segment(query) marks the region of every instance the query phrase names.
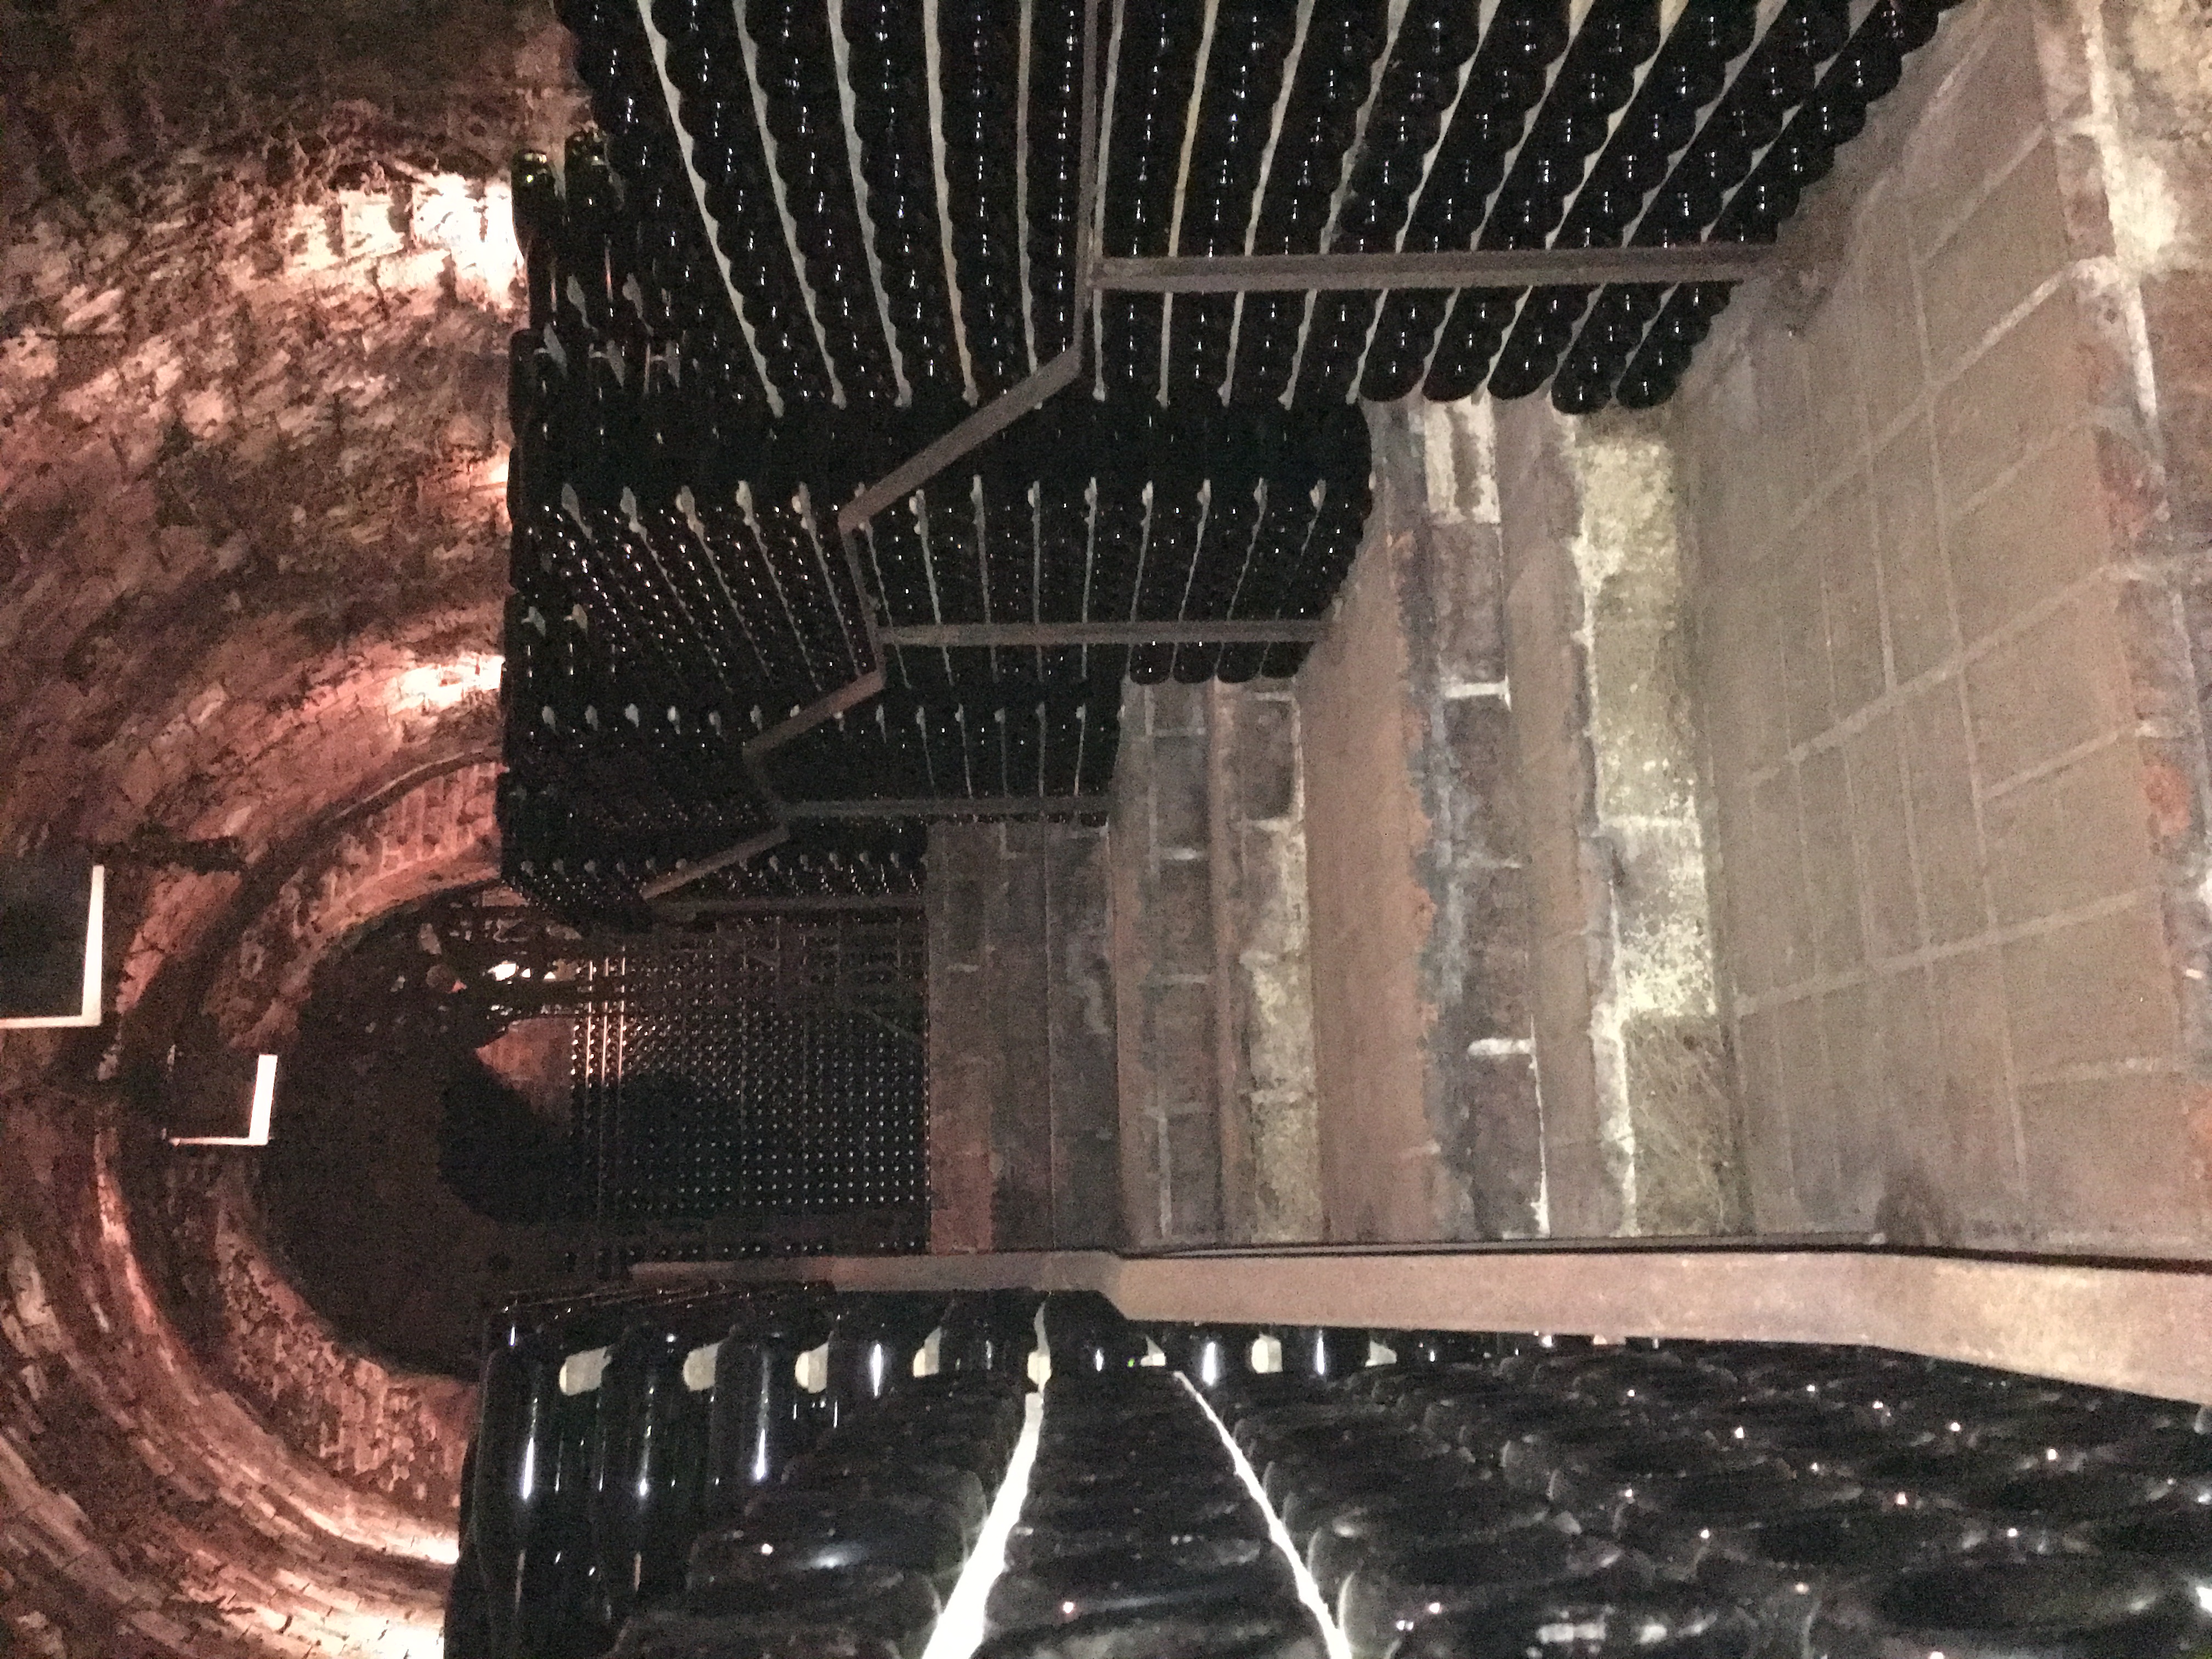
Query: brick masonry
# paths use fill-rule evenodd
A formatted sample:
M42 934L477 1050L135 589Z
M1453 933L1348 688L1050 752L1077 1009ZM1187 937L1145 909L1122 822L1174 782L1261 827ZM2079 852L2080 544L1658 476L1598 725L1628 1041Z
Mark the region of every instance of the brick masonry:
M1808 209L1846 217L1824 298L1790 331L1756 289L1723 318L1672 416L1698 560L1698 661L1726 988L1741 1068L1752 1217L1762 1230L1875 1231L1899 1243L2203 1255L2212 1244L2212 1095L2206 1091L2203 640L2190 637L2204 584L2203 309L2172 308L2202 277L2203 155L2178 137L2178 111L2205 109L2208 29L2172 9L1990 0L1952 13L1923 64L1924 94L1877 115L1896 162L1859 193Z
M119 1L11 16L0 132L0 854L56 840L108 848L111 1024L96 1034L9 1034L0 1073L0 1650L54 1658L434 1652L470 1389L353 1352L297 1296L258 1239L251 1191L212 1154L182 1182L136 1076L201 1018L248 1041L277 1035L313 959L380 901L410 898L475 856L483 780L456 784L453 766L495 742L495 643L505 568L501 404L514 259L500 180L511 148L565 132L580 112L558 27L492 4L221 15ZM222 843L244 867L198 873L160 852L179 842ZM427 769L447 781L426 793L406 785Z
M938 825L932 832L926 900L929 931L931 1249L939 1252L1107 1247L1121 1237L1121 1169L1115 1091L1115 1009L1108 959L1108 878L1104 830L1079 824L1007 823Z
M9 1155L0 1162L0 1249L6 1270L0 1312L0 1614L18 1650L67 1656L343 1651L432 1659L444 1570L453 1549L450 1515L469 1389L447 1382L413 1385L338 1349L234 1237L224 1255L274 1301L227 1291L196 1310L225 1328L223 1359L195 1345L163 1304L158 1261L135 1234L125 1165L149 1156L144 1131L112 1108L48 1091L15 1091L0 1114ZM301 1436L326 1442L329 1461L298 1449Z
M1487 403L1373 410L1377 507L1331 629L1297 683L1304 729L1322 1160L1329 1237L1397 1241L1717 1232L1739 1219L1729 1059L1715 1005L1686 664L1684 568L1674 520L1671 459L1651 421L1565 423L1533 401L1494 412Z
M1543 1105L1547 1223L1554 1234L1704 1235L1735 1231L1742 1213L1730 1057L1716 1000L1689 671L1688 585L1674 485L1674 459L1655 417L1621 413L1566 421L1533 398L1498 409L1495 420L1505 584L1504 657L1514 696L1507 724L1515 739L1529 880L1530 988Z
M1316 1238L1322 1229L1313 1044L1299 705L1285 682L1127 687L1109 834L1125 1223L1129 1240L1144 1244L1273 1242Z
M1571 780L1559 769L1531 777L1525 732L1531 717L1548 720L1558 740L1540 751L1564 759L1583 720L1579 699L1526 707L1516 681L1493 435L1486 404L1374 410L1376 508L1329 635L1310 657L1297 684L1305 725L1316 1051L1327 1228L1334 1238L1404 1240L1534 1237L1549 1231L1572 1101L1591 1098L1588 995L1577 945L1568 981L1579 1004L1554 1010L1540 1004L1540 864L1530 853L1565 807Z

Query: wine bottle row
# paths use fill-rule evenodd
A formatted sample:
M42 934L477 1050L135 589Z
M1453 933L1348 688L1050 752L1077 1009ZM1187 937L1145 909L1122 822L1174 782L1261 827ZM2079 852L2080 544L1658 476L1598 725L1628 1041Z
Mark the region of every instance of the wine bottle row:
M927 842L926 827L912 821L865 823L804 822L791 825L785 841L753 860L704 878L686 890L686 896L704 899L821 899L848 897L861 900L919 895L922 890Z
M1023 67L1020 0L942 0L938 9L940 99L947 220L958 285L960 324L979 395L986 399L1011 387L1031 370L1022 275L1022 123L1018 116Z
M1170 1368L1139 1365L1146 1345L1101 1297L1058 1296L1047 1300L1042 1318L1053 1364L1027 1495L1007 1544L1006 1566L986 1597L984 1654L996 1659L1076 1654L1242 1654L1268 1659L1321 1659L1325 1650L1316 1620L1299 1601L1292 1567L1271 1539L1268 1514L1252 1497L1220 1432L1201 1403Z
M746 0L736 10L752 51L751 75L764 115L770 165L781 193L775 224L799 228L792 241L803 266L812 321L832 368L837 393L849 405L884 406L898 401L899 386L887 331L887 311L879 309L855 187L836 70L836 54L827 9L817 0Z
M446 1650L458 1659L714 1650L873 1656L917 1653L975 1539L1019 1433L1035 1298L1001 1292L953 1299L769 1291L589 1297L512 1309L496 1322L483 1370L477 1429L465 1473L461 1551L447 1607ZM813 1389L799 1382L799 1356L821 1349L827 1358ZM939 1370L917 1378L915 1364L932 1334Z
M1369 497L1367 432L1358 410L1341 404L1285 410L1275 405L1200 408L1070 398L1053 405L872 521L862 558L892 627L953 623L1304 617L1319 614L1357 550ZM918 690L974 687L1010 671L1048 679L1098 678L1098 647L1003 648L981 653L900 652L898 673ZM1247 678L1261 670L1261 657L1245 648L1141 647L1127 660L1138 680Z
M1479 45L1476 15L1446 0L1421 0L1407 8L1382 76L1358 162L1346 183L1331 251L1374 254L1395 250L1406 234L1430 158L1460 93L1464 73ZM1392 397L1409 390L1426 350L1426 337L1416 347L1405 331L1419 321L1402 307L1385 319L1378 315L1384 297L1376 291L1340 291L1316 295L1300 368L1299 397L1332 402L1347 399L1365 374L1406 382ZM1433 337L1436 316L1425 311L1428 336Z
M978 690L922 695L898 687L811 730L766 757L767 774L779 793L790 799L869 799L1097 795L1103 804L1109 787L1118 734L1119 681L1067 684L1001 678Z
M922 10L900 0L855 0L842 8L857 137L879 277L898 352L912 395L919 401L956 403L963 386L941 242L927 101L928 75Z
M1106 123L1106 176L1113 181L1102 203L1101 247L1108 256L1164 255L1169 252L1184 138L1204 23L1205 0L1162 0L1129 12L1123 19ZM1161 392L1163 295L1109 292L1100 301L1097 377L1109 399L1157 398Z
M1827 172L1837 144L1862 130L1870 104L1896 83L1905 55L1929 40L1950 0L1880 0L1854 32L1844 8L1791 0L1645 210L1632 240L1644 246L1694 240L1771 240L1806 185ZM1700 342L1728 301L1726 284L1683 284L1655 306L1656 290L1607 291L1593 314L1589 349L1580 346L1555 392L1555 401L1568 413L1599 407L1608 397L1632 409L1654 406L1673 394ZM1640 345L1628 338L1641 325Z
M1204 84L1192 136L1191 164L1175 238L1176 252L1187 256L1242 254L1250 227L1252 199L1259 184L1296 21L1294 9L1260 0L1228 0L1216 8ZM1233 295L1186 294L1174 300L1169 332L1168 402L1194 404L1220 400L1229 381L1238 298Z
M510 515L519 520L529 507L555 499L565 483L593 499L610 498L623 487L648 488L664 473L681 483L696 457L722 450L737 434L757 429L768 413L761 385L709 256L695 243L696 214L686 201L665 202L666 179L615 173L604 135L587 130L568 141L561 183L549 157L526 151L514 164L514 202L530 293L530 325L511 341L508 399L515 443L509 483Z
M641 885L685 858L703 858L771 828L773 819L755 793L736 790L713 799L681 803L671 800L648 780L629 775L614 781L634 792L618 797L596 781L581 789L562 778L545 780L537 774L534 753L510 741L496 803L504 881L573 926L604 924L623 928L644 926L651 918L638 894Z
M604 725L624 702L674 694L726 708L767 711L770 723L799 704L848 683L867 668L866 643L850 618L858 611L842 545L804 494L789 501L757 500L742 485L731 502L702 504L684 493L675 504L638 512L633 499L615 512L542 508L518 533L517 611L510 631L512 700L536 699L525 712L556 736L596 722Z
M1567 9L1554 0L1503 0L1469 66L1466 80L1407 228L1404 245L1422 251L1472 246L1550 83L1552 65L1570 46ZM1449 295L1431 289L1392 294L1380 319L1362 390L1370 397L1403 396L1418 381L1430 398L1452 400L1480 389L1516 309L1517 296L1510 290L1474 289Z
M1315 0L1301 49L1291 70L1291 84L1253 225L1252 252L1261 255L1320 252L1334 198L1387 40L1388 8L1382 0ZM1251 405L1285 399L1291 392L1311 296L1294 292L1263 292L1243 295L1237 327L1231 402Z
M1638 0L1599 1L1578 30L1486 218L1477 245L1493 248L1533 248L1550 241L1583 184L1591 157L1607 140L1615 116L1636 93L1639 70L1660 48L1657 8ZM1538 288L1522 295L1510 329L1481 331L1481 343L1495 352L1486 382L1495 397L1525 397L1546 383L1571 340L1589 294L1586 288L1565 285ZM1484 314L1492 325L1503 321L1504 307L1498 303ZM1586 230L1565 241L1591 241Z
M1560 230L1559 240L1575 246L1617 246L1632 232L1651 193L1667 179L1675 160L1694 134L1699 114L1717 99L1727 86L1729 66L1753 45L1753 15L1723 0L1694 0L1678 20L1573 201ZM1571 412L1588 412L1604 405L1663 302L1666 290L1661 285L1627 283L1590 289L1546 290L1575 298L1547 344L1558 346L1553 396L1555 406Z

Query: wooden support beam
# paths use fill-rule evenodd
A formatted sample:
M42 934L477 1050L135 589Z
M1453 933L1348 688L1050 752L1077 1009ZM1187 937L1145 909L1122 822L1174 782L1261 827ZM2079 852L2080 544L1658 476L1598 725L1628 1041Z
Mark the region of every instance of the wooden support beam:
M1465 1249L1323 1249L1125 1258L1100 1251L817 1259L798 1269L843 1290L1088 1289L1105 1293L1131 1319L1245 1324L1522 1332L1867 1345L2200 1403L2212 1401L2212 1264L2179 1261L2148 1267L1854 1249L1625 1248L1600 1243L1594 1247L1495 1246ZM673 1262L634 1270L641 1279L789 1277L793 1267L734 1262L706 1268Z
M947 467L1078 379L1083 367L1083 351L1079 342L1010 389L977 410L840 509L837 522L841 533L857 530L877 514L906 497Z
M1613 248L1408 252L1370 254L1241 255L1100 258L1093 268L1092 283L1099 290L1160 292L1249 292L1278 290L1503 288L1636 282L1663 283L1743 280L1763 268L1768 250L1759 245L1702 243L1673 246Z
M788 837L787 829L781 823L717 854L696 861L686 863L641 885L640 895L647 901L653 900L733 865L739 864L781 843Z
M884 688L884 677L880 666L800 708L790 717L746 741L743 749L748 757L757 757L783 745L807 731L880 693Z

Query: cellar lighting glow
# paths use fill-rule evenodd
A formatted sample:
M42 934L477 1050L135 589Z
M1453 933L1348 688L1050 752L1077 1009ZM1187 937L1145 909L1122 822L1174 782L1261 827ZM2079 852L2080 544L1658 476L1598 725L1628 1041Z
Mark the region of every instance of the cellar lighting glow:
M985 1609L988 1593L1004 1569L1006 1545L1025 1499L1038 1447L1043 1410L1042 1392L1032 1392L1024 1398L1024 1422L1006 1474L973 1549L933 1630L921 1659L969 1659L983 1641Z
M1299 1555L1282 1521L1267 1498L1261 1480L1240 1448L1205 1397L1184 1375L1177 1377L1220 1437L1254 1503L1266 1517L1270 1538L1289 1563L1299 1599L1315 1618L1322 1634L1328 1659L1353 1659L1348 1642L1322 1597L1316 1582Z
M501 682L504 658L497 653L468 653L449 662L427 664L404 671L392 681L389 695L389 704L395 713L422 713L443 711L478 695L496 692Z
M264 1054L258 1056L246 1133L242 1136L167 1136L168 1145L261 1147L269 1144L273 1115L273 1096L277 1068L277 1055Z

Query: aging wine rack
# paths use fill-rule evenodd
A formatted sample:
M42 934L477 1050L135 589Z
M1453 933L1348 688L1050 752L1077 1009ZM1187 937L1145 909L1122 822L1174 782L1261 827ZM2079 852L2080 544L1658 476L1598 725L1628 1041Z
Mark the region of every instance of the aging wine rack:
M575 1177L598 1235L617 1240L653 1232L680 1254L730 1254L717 1243L769 1236L795 1240L814 1231L817 1249L858 1237L838 1218L868 1218L872 1248L920 1249L927 1243L927 1075L922 927L919 912L903 910L823 916L801 915L727 920L710 933L659 934L584 965L574 1077Z
M628 915L680 865L767 846L817 804L1091 799L1109 778L1120 683L1291 672L1358 545L1369 502L1360 398L1550 396L1569 413L1668 398L1731 291L1725 280L1614 280L1438 287L1401 267L1398 286L1175 292L1208 258L1711 250L1768 241L1936 27L1948 0L560 0L597 118L562 158L521 157L514 192L531 307L513 354L514 572L503 822L510 880L569 915ZM1052 374L1073 356L1073 384L853 526L836 512L975 410ZM1111 273L1130 260L1176 266L1161 292ZM1056 626L1051 639L949 639L943 631ZM1170 641L1129 635L1144 623L1185 629Z

